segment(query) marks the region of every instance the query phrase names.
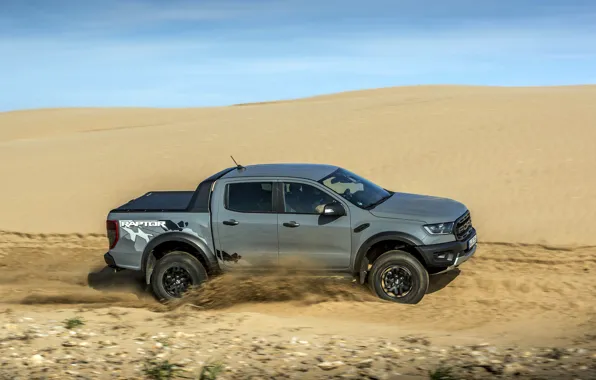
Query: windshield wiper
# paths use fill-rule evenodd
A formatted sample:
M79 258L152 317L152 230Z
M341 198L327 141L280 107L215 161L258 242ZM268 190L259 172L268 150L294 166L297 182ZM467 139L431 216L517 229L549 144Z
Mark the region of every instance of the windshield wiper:
M390 194L369 205L366 207L364 208L368 210L373 208L377 206L385 201L390 198L393 194L394 193L390 193Z

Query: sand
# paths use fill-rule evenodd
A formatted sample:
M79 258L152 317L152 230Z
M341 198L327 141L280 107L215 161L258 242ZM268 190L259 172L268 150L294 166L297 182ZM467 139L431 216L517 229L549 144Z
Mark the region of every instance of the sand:
M596 331L596 287L593 280L596 269L596 234L593 225L596 215L596 86L507 88L440 86L415 86L344 93L291 101L195 109L47 109L0 113L0 176L2 183L0 202L0 298L3 306L15 310L46 310L82 306L100 308L111 306L133 307L129 317L134 322L135 309L163 310L161 305L145 295L135 282L123 279L116 292L89 288L86 274L103 266L105 217L110 209L150 190L193 189L205 177L231 164L230 154L243 164L278 162L315 162L341 165L393 190L443 196L460 200L470 207L479 236L479 253L458 272L434 278L431 292L416 306L381 303L357 293L350 298L348 284L338 292L344 297L330 297L318 283L302 284L306 297L280 298L262 282L260 291L273 295L246 304L226 286L210 289L233 301L209 312L219 314L247 313L264 317L251 319L254 329L266 322L280 329L290 320L347 334L355 323L371 335L382 335L385 328L431 335L435 341L459 342L467 340L535 344L564 343Z
M536 243L559 245L595 245L596 237L592 224L596 211L596 188L593 174L596 167L596 127L596 86L541 88L425 87L394 88L348 93L289 102L202 109L78 109L38 110L0 113L0 175L2 186L0 229L19 232L104 233L106 213L112 208L149 190L172 189L194 189L203 178L231 164L230 154L243 164L278 162L320 162L341 165L393 190L453 197L466 203L474 214L481 241Z

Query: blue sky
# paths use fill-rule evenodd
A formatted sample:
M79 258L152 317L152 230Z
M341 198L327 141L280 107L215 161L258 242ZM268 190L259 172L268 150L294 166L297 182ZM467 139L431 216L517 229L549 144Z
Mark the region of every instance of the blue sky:
M596 0L272 0L0 0L0 111L31 108L85 106L128 106L171 107L207 106L293 98L357 89L423 84L526 85L555 85L596 83Z

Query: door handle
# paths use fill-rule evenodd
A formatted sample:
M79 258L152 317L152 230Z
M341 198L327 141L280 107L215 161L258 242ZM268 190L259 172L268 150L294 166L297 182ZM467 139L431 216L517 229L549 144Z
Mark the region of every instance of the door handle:
M224 221L223 222L224 225L234 226L239 224L239 222L233 219Z
M299 227L300 225L300 224L294 221L290 221L292 222L287 222L283 223L283 226L292 228Z

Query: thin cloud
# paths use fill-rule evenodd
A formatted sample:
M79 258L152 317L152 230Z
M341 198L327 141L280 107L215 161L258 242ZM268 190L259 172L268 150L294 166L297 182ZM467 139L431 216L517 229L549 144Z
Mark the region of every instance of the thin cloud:
M574 83L593 80L593 68L596 64L596 20L594 12L569 6L559 14L548 13L548 6L516 11L493 0L481 4L467 0L454 0L451 8L443 6L424 12L429 3L384 1L384 8L374 1L365 7L359 2L341 2L285 1L144 1L124 2L112 0L83 2L70 0L67 7L17 8L0 13L0 50L4 56L0 63L0 87L12 90L0 93L0 109L47 106L92 105L126 105L173 106L225 104L296 97L360 88L408 84L448 83L513 85ZM516 14L507 19L507 12ZM492 10L498 15L490 18Z
M20 33L40 33L45 29L51 29L56 32L82 36L89 35L112 35L119 32L133 31L138 28L153 28L181 22L238 21L250 19L259 20L291 13L291 9L278 1L270 0L248 1L244 0L202 1L179 1L157 2L136 0L130 1L103 0L103 1L65 1L62 8L50 3L41 3L34 7L22 7L12 6L4 12L0 12L0 30L5 30L14 36Z

